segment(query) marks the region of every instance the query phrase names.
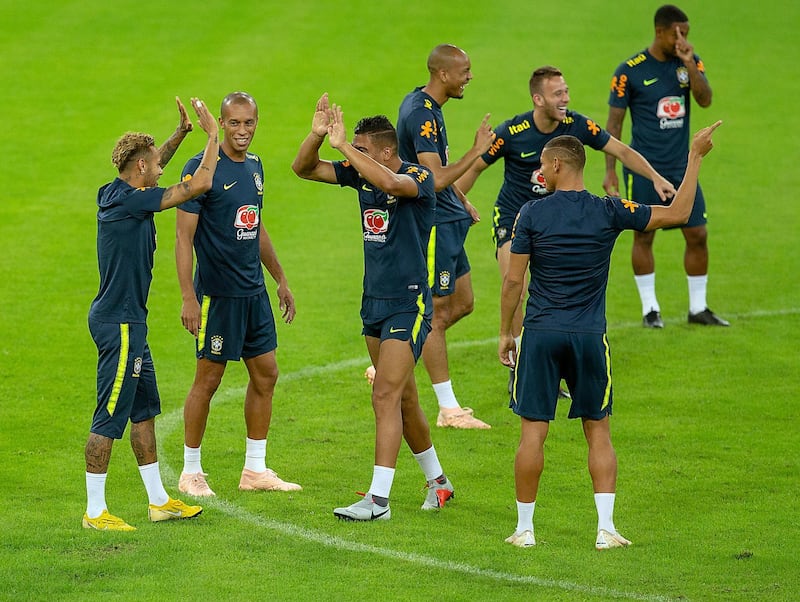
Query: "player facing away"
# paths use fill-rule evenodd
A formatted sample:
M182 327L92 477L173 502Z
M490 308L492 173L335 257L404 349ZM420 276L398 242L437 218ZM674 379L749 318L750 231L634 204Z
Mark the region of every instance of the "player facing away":
M197 517L203 509L169 497L163 486L157 456L154 417L160 413L160 401L153 362L147 341L147 300L152 279L153 260L156 244L154 213L176 206L210 188L216 165L218 130L216 122L202 101L193 97L192 103L201 127L208 135L206 146L192 180L164 188L157 185L163 169L193 126L183 105L176 97L180 118L178 129L160 148L156 148L153 137L143 133L126 133L115 145L111 158L119 173L116 179L100 188L97 197L97 251L100 280L99 292L91 304L88 320L89 329L98 351L97 378L97 404L85 449L87 506L82 522L83 527L101 530L132 531L136 528L108 512L105 495L108 466L114 440L121 438L130 420L130 441L149 500L148 515L152 522Z
M504 179L494 206L493 225L493 236L496 246L496 257L502 279L508 266L512 229L517 213L526 201L548 195L541 173L541 152L547 142L561 135L573 135L584 144L612 156L643 177L652 181L651 187L661 200L671 198L675 192L674 186L662 177L640 154L610 135L593 120L568 108L570 101L569 89L561 71L555 66L543 66L534 70L529 81L529 89L534 109L515 116L495 128L496 138L490 149L474 162L457 183L465 194L469 192L480 174L500 159L504 161ZM513 331L518 344L522 325L524 292L514 316ZM513 386L513 369L510 376L509 387Z
M444 44L435 47L428 57L429 82L423 87L418 87L407 95L400 106L397 128L401 158L425 166L433 173L437 198L435 224L435 259L432 289L434 310L431 331L423 350L423 360L440 407L436 425L442 427L489 429L490 425L474 417L472 409L460 406L454 393L450 377L445 331L473 310L474 300L469 264L464 245L470 226L479 221L479 214L455 184L475 159L488 150L495 137L486 115L475 136L474 144L459 161L450 162L447 136L442 107L451 98L460 99L472 77L470 60L464 51L452 45Z
M549 196L526 203L519 212L512 236L509 265L502 287L499 359L506 366L516 365L517 376L510 406L521 419L521 436L514 467L518 516L516 530L504 541L519 547L535 546L533 517L544 460L544 444L551 420L555 419L556 397L560 379L566 380L572 395L569 418L580 418L588 445L588 462L598 519L595 547L600 550L626 546L632 543L617 532L613 518L618 463L611 439L609 422L613 401L609 344L606 332L605 302L611 254L617 237L624 230L650 231L657 228L684 223L691 212L702 158L712 149L712 134L721 121L696 133L688 158L687 171L671 205L648 206L612 197L600 198L586 191L583 179L585 152L582 142L573 136L560 136L548 142L542 151L541 168ZM512 334L513 315L530 265L529 295L519 350Z
M275 351L277 344L276 328L262 269L262 263L277 284L277 293L284 322L291 323L295 316L294 300L285 275L262 219L264 179L263 165L258 155L248 152L258 125L258 107L253 97L244 92L232 92L222 100L219 122L223 132L216 173L209 191L182 207L177 216L176 265L183 301L181 316L184 327L196 337L196 376L184 404L184 466L179 481L179 490L193 496L207 497L216 495L206 481L201 461L201 445L209 415L211 399L220 384L228 361L243 360L250 377L243 402L246 427L245 460L239 483L239 490L296 491L301 485L284 481L266 465L267 438L272 415L273 395L278 373ZM183 177L190 177L198 160L197 156L187 161ZM197 259L195 277L192 281L193 248Z
M333 510L339 519L362 521L391 518L389 499L401 442L404 437L427 480L427 491L422 510L440 509L454 494L452 484L444 473L431 440L428 422L420 406L413 370L429 331L432 307L427 260L436 200L431 172L423 166L401 160L397 153L397 134L386 116L365 117L356 125L352 144L347 142L341 107L330 105L325 93L317 103L311 130L301 145L292 167L301 178L354 188L358 192L364 248L364 286L361 314L366 345L376 371L372 391L372 403L376 423L375 454L372 482L363 500ZM340 151L346 160L332 162L319 159L319 149L327 136L332 147Z
M712 100L712 90L706 77L704 64L687 39L689 29L688 16L674 5L664 5L657 10L654 17L655 37L649 48L642 50L618 66L612 78L606 129L620 139L626 110L630 109L632 124L632 147L641 153L663 174L676 185L681 181L686 166L689 141L691 98L701 107L708 107ZM730 323L715 314L707 307L708 255L705 199L699 184L692 212L686 223L679 224L685 240L684 266L687 276L689 295L688 323L727 327ZM632 266L641 301L644 327L663 328L664 324L655 290L655 261L653 251L655 231L633 233ZM623 171L628 199L639 203L654 204L658 202L646 182L626 167ZM614 156L607 156L604 186L606 193L619 196L619 189Z

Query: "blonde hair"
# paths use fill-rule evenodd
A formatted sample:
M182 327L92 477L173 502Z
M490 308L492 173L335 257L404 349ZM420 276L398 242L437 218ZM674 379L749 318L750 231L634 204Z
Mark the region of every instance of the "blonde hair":
M155 141L153 136L145 133L137 132L128 132L121 137L117 142L113 150L111 158L113 163L117 168L119 172L122 172L130 161L135 160L146 154L150 147L155 146Z

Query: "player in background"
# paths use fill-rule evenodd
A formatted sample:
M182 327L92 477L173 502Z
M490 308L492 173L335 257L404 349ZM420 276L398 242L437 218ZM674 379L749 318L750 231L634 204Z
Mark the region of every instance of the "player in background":
M132 531L136 528L108 512L105 495L108 466L114 440L121 438L130 420L130 441L149 500L148 515L152 522L195 517L202 512L201 506L190 506L169 496L164 489L159 469L154 419L161 409L153 362L147 341L147 300L152 279L153 258L156 246L154 213L176 206L209 189L215 169L218 144L218 127L202 100L192 98L192 106L209 138L192 180L165 188L156 186L164 168L193 126L183 105L176 97L181 121L175 133L158 149L151 134L127 133L118 140L112 153L112 161L120 173L114 181L100 188L97 197L97 251L100 280L99 292L91 304L88 321L90 331L98 351L97 380L97 404L85 449L87 508L82 520L83 527L101 530Z
M705 74L705 66L687 39L689 29L688 16L675 5L664 5L657 10L654 17L655 37L651 45L619 65L613 76L608 104L610 108L606 128L613 136L620 138L626 110L630 109L632 125L632 147L641 153L666 177L676 185L680 184L686 165L689 139L691 98L701 107L708 107L712 100L712 91ZM706 207L702 190L698 185L693 211L687 222L679 225L685 239L684 267L687 274L689 297L688 323L727 327L729 323L712 312L707 305L708 260ZM642 305L643 327L664 328L655 289L655 261L653 251L655 231L634 232L632 252L632 266ZM628 199L640 203L653 204L658 202L645 181L625 167L623 171ZM609 194L619 196L619 186L616 170L616 157L607 156L604 190Z
M426 167L402 160L397 153L397 133L386 116L365 117L356 125L352 144L347 142L341 107L330 106L326 93L317 103L310 132L301 145L292 167L296 174L305 179L354 188L358 191L364 246L364 289L361 312L365 340L375 371L372 393L372 403L376 421L375 454L372 482L363 500L333 511L341 519L363 521L390 518L389 498L402 438L406 441L427 479L427 494L421 509L439 509L454 495L452 485L444 473L431 440L428 422L420 406L413 370L429 333L432 307L427 258L436 202L432 174ZM341 152L346 161L320 160L319 149L327 135L331 146Z
M696 191L698 174L703 158L712 148L712 134L719 122L695 134L682 183L671 205L639 205L629 200L595 196L585 189L583 177L585 154L583 143L573 136L561 136L549 141L542 151L541 171L551 195L525 204L519 213L512 237L509 262L502 289L499 358L506 367L516 364L517 373L511 408L521 419L521 437L515 460L515 478L518 525L506 542L523 548L535 545L533 517L544 460L544 444L551 420L555 418L557 390L561 378L565 379L573 396L568 417L581 419L588 446L588 462L598 519L595 546L600 550L630 545L629 541L617 532L613 518L618 463L611 440L609 420L613 403L611 355L606 333L606 293L611 255L617 237L624 230L650 231L661 227L684 223L690 214ZM518 349L512 333L513 317L529 264L530 284L522 338Z
M243 360L250 376L244 400L244 414L246 426L245 461L239 484L239 490L295 491L301 489L300 485L284 481L266 465L267 438L272 415L273 395L278 373L275 351L277 344L275 322L265 286L262 262L276 283L280 309L285 323L291 323L295 316L295 303L285 275L262 219L264 178L263 165L258 155L248 152L258 125L258 107L253 97L244 92L232 92L221 103L219 122L224 134L218 155L218 164L211 190L184 206L177 216L176 260L178 277L183 300L181 318L184 327L196 337L196 374L184 406L184 466L179 481L179 491L200 497L216 495L207 483L201 462L201 445L208 419L211 400L221 381L228 361ZM183 177L190 177L198 160L197 156L187 161ZM192 279L193 246L197 259L194 283Z
M641 155L599 127L595 121L568 108L570 100L569 89L561 71L554 66L543 66L534 70L529 81L529 89L534 111L526 111L500 124L495 130L497 136L490 149L474 162L456 184L465 194L470 191L479 175L486 169L500 159L504 159L504 180L494 206L493 235L501 279L507 271L512 228L518 211L526 201L548 195L541 173L541 152L547 142L560 135L573 135L583 143L621 161L635 172L652 181L653 192L663 201L675 194L675 187L663 178ZM524 286L523 295L514 316L513 331L518 344L522 325L524 296ZM510 371L509 392L513 384L513 370ZM561 396L569 396L561 388Z
M425 166L433 173L437 198L434 238L435 242L435 257L432 288L434 309L431 332L423 350L423 360L440 407L436 426L444 427L489 429L490 425L474 417L472 408L460 406L454 393L450 376L446 343L446 331L474 309L474 300L469 263L464 246L469 227L480 219L477 211L454 183L479 156L488 150L494 138L487 114L476 133L473 146L460 160L450 163L448 142L442 107L450 98L461 99L472 77L470 58L462 49L445 43L434 48L428 58L429 82L423 87L417 87L405 97L400 107L397 127L400 158Z

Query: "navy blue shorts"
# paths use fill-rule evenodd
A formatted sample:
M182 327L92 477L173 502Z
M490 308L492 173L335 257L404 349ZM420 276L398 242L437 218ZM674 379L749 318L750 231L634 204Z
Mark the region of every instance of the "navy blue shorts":
M572 398L568 418L585 418L598 420L612 413L611 359L606 334L580 333L523 329L516 366L515 379L510 406L516 414L529 419L549 421L554 419L560 381L565 380Z
M198 359L203 358L220 362L252 358L272 351L277 348L277 339L275 323L268 295L265 289L261 293L248 297L215 297L203 296L199 298L201 306L201 321L198 333L196 355Z
M654 188L652 181L644 177L634 173L625 168L623 171L628 199L641 204L669 206L671 199L665 203L660 200ZM664 229L703 226L707 223L706 205L701 187L698 182L694 203L691 214L686 224L682 226L675 226ZM684 173L678 174L673 172L660 174L673 184L677 190L683 179Z
M430 235L435 237L435 257L432 290L433 294L439 296L449 296L455 292L455 281L460 277L470 272L471 268L464 247L465 241L471 225L471 218L457 221L437 224Z
M145 323L110 323L102 322L89 318L89 329L98 351L97 376L97 406L94 413L90 432L115 439L121 439L128 422L139 423L155 417L162 412L152 358L146 341L147 327Z
M362 335L378 338L382 341L388 339L409 340L415 361L419 359L426 338L431 329L432 303L430 290L426 288L424 292L420 293L417 297L406 300L402 299L380 299L363 296L361 314L363 326Z
M518 211L512 215L507 209L496 204L494 206L492 234L492 238L497 248L501 247L506 243L511 241L513 229Z

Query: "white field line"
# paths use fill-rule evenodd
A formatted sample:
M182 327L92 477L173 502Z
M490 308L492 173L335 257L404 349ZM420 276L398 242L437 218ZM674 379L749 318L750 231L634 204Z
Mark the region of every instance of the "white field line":
M272 520L249 512L217 496L203 501L204 506L211 507L243 522L262 528L338 549L355 552L364 552L432 568L505 582L533 585L541 587L585 594L601 598L615 598L648 601L668 601L669 597L594 587L567 581L546 579L538 577L509 573L462 563L441 560L433 557L354 542L309 529L290 523ZM280 380L286 382L334 373L338 371L366 365L366 357L340 361L323 366L312 366L290 373L281 375ZM181 425L182 409L177 409L159 418L157 431L159 444ZM761 311L725 316L734 319L799 314L800 308L791 308L785 310ZM219 404L234 399L241 399L245 392L244 387L219 390L215 397L215 403ZM487 345L496 342L496 337L481 340L449 342L451 348L462 348ZM160 465L164 479L169 482L176 482L178 475L161 457ZM639 321L609 324L609 330L642 327ZM668 323L680 323L676 320L664 320Z

